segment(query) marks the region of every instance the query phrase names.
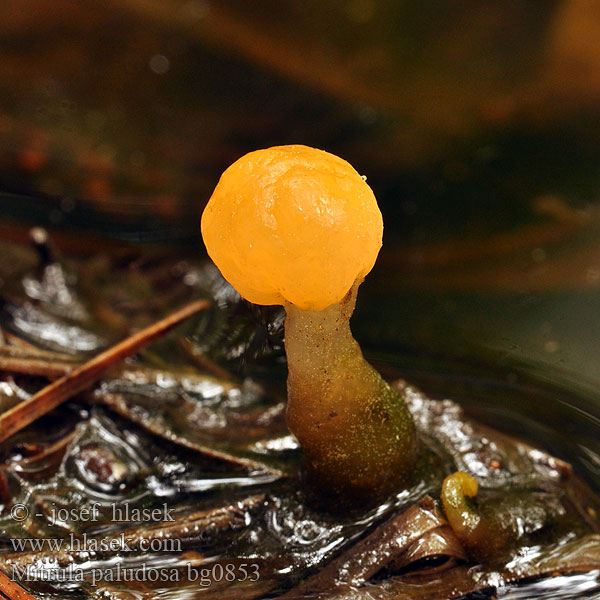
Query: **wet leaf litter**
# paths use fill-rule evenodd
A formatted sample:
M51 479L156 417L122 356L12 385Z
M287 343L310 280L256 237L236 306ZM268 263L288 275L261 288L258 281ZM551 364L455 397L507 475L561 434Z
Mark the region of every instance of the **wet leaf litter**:
M4 574L29 573L28 581L0 584L6 598L28 597L149 598L191 597L238 598L451 598L479 590L483 594L522 579L592 572L600 567L597 499L564 461L467 419L456 402L430 399L404 382L395 383L405 394L425 449L416 483L372 510L342 518L314 501L300 477L302 459L295 439L286 431L283 383L280 373L281 314L275 309L260 312L240 299L212 267L165 253L98 255L77 258L50 251L35 231L33 248L2 244L0 320L4 343L0 348L0 412L10 414L52 384L60 382L124 340L171 317L180 307L206 301L201 311L130 358L114 360L108 369L68 393L60 406L8 434L0 446L0 561ZM473 560L450 528L438 501L443 476L457 470L472 472L480 481L482 506L490 506L502 527L515 533L510 557L499 554L483 564ZM169 506L168 518L147 523L115 519L114 506L129 506L128 517ZM12 540L63 539L61 548L15 548ZM168 580L125 580L124 574L144 568L169 575ZM97 507L97 519L83 521L73 507ZM21 522L11 517L12 508L28 506L29 517ZM77 575L77 581L43 578L49 571ZM247 565L253 565L260 577L242 576ZM199 585L202 570L209 572L209 585ZM157 551L144 550L158 539ZM250 377L240 365L253 365Z

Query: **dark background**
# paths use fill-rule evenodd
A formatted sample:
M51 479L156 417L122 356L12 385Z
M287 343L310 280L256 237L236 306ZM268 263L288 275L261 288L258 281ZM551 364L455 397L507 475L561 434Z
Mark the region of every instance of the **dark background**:
M198 224L201 211L223 169L247 151L276 144L303 143L340 154L366 175L377 196L385 219L385 245L375 270L362 288L354 329L362 342L381 353L489 362L507 371L534 370L538 377L596 393L600 368L600 2L593 0L414 2L393 0L5 0L0 5L0 234L7 239L24 239L29 225L44 225L77 251L89 251L88 235L131 243L180 245L182 253L203 253Z

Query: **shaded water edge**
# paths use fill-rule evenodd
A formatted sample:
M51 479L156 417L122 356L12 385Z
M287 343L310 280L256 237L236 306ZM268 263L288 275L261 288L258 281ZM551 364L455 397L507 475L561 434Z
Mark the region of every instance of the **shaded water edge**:
M280 312L258 310L242 302L211 268L171 258L97 257L82 264L39 264L24 252L22 263L6 259L1 318L2 329L32 345L19 358L57 372L85 359L132 327L127 317L135 318L135 327L185 299L202 295L213 298L214 307L107 376L92 390L1 446L8 501L47 508L20 529L3 518L3 563L49 560L88 569L140 564L149 558L142 553L87 556L36 552L16 557L8 542L15 537L47 538L52 532L48 506L72 507L99 501L106 509L117 502L139 508L160 506L165 500L175 508L179 521L169 531L184 543L184 557L197 568L241 559L258 563L264 575L259 587L233 585L201 592L205 597L271 597L319 571L386 526L388 518L402 515L429 494L437 498L442 475L459 467L473 470L487 485L481 485L492 500L502 485L547 492L552 503L562 476L547 454L521 447L464 419L454 399L478 420L522 438L575 465L575 471L597 490L598 423L583 399L558 388L539 385L514 373L499 374L492 369L428 357L394 355L392 360L375 361L389 380L402 376L426 392L407 391L411 407L432 455L431 467L415 486L367 513L341 519L314 508L296 477L300 456L297 445L285 429L282 396L286 365L281 359ZM189 585L148 588L107 585L100 589L68 584L38 591L43 597L142 598L146 597L189 598L200 592ZM45 378L22 373L2 379L2 407L6 408L43 386ZM350 586L343 597L400 597L393 577L365 585ZM115 535L120 529L108 517L88 530L71 517L60 524L59 534ZM549 584L555 595L562 589L573 592L576 581L587 594L598 577L593 570L585 576L562 576ZM129 521L128 532L139 540L168 532ZM180 568L182 557L164 553L149 557L156 568ZM403 593L431 598L431 582L413 588L402 578ZM485 589L507 580L501 573L482 572L479 584ZM536 550L532 545L522 558L533 561ZM491 468L491 458L500 464Z

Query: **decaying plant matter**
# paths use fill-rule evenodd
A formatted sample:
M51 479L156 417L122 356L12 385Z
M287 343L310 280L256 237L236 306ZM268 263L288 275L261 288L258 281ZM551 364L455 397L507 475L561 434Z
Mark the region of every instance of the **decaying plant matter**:
M599 503L566 463L467 419L454 401L435 401L400 381L393 386L406 402L422 444L413 484L383 505L344 517L335 516L314 503L299 479L300 449L285 427L285 408L278 385L271 380L237 376L252 363L280 354L281 313L270 314L268 335L258 332L256 315L209 266L158 255L111 262L112 258L64 259L53 266L70 271L69 295L48 292L43 300L31 298L25 290L42 286L44 265L35 264L35 255L3 244L3 257L10 257L11 278L5 279L0 319L5 344L0 347L0 413L10 410L129 334L158 320L176 306L207 297L213 304L139 354L117 364L64 403L0 443L0 569L0 592L9 598L69 598L74 590L61 582L10 581L13 565L35 571L45 560L58 569L71 565L81 569L84 580L76 584L78 598L100 599L149 598L197 593L199 582L191 579L205 567L258 564L259 581L215 582L201 593L205 598L246 600L270 597L356 598L444 599L532 577L591 571L600 568ZM451 513L444 511L443 479L457 472L476 473L480 487L469 508L486 519L491 532L504 532L507 541L483 557ZM158 507L167 499L175 521L114 523L107 509L94 524L70 519L51 528L53 506L88 506L100 499L105 506ZM92 586L92 570L145 565L176 569L180 580L167 583L102 581ZM68 545L72 539L118 539L123 532L134 551L109 551L93 555ZM10 539L65 539L63 549L15 551ZM182 545L173 552L141 552L141 542L155 539L178 539ZM10 517L11 507L22 503L30 508L31 517L19 523ZM76 300L82 311L70 314L56 301L61 298ZM89 344L85 350L71 343L74 327ZM99 286L109 270L119 287ZM190 365L190 344L195 355L207 358ZM134 318L130 328L114 313ZM34 280L41 286L23 286L23 282Z

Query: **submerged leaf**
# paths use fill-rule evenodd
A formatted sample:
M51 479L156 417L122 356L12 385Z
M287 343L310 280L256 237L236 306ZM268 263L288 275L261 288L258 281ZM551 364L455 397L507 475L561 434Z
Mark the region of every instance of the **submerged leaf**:
M150 321L183 298L208 293L215 302L210 311L152 346L149 350L109 371L94 387L0 444L0 568L78 565L85 573L84 582L27 582L45 597L138 600L205 598L241 600L276 596L352 599L445 599L477 590L486 591L525 578L599 569L598 498L562 461L469 419L453 400L435 400L401 383L423 443L414 484L368 512L342 516L315 499L299 479L301 452L285 426L285 404L281 398L283 364L279 364L281 337L281 311L261 312L243 303L213 268L156 254L138 260L130 254L119 258L94 257L51 270L24 257L20 264L0 259L0 279L8 280L0 320L8 345L0 346L0 412L27 398L47 382L79 366L92 351ZM478 507L513 535L514 546L495 553L492 561L476 565L430 497L437 497L445 475L463 469L479 480ZM131 538L132 552L121 550L88 554L77 548L15 550L11 539L116 539L122 532ZM223 568L255 563L260 569L259 581L213 582L204 588L195 577L204 568ZM174 568L179 581L149 582L118 580L118 568ZM112 507L136 510L161 508L166 502L176 521L142 522L131 512L115 520ZM100 520L87 524L70 515L56 521L56 510L90 506L98 502ZM181 552L142 552L141 541L174 540L181 542ZM10 518L10 507L20 502L30 509L30 518L20 523ZM94 588L89 577L96 568L107 577ZM73 301L83 310L67 314L63 309ZM242 374L267 374L266 383ZM81 333L78 346L70 342Z

